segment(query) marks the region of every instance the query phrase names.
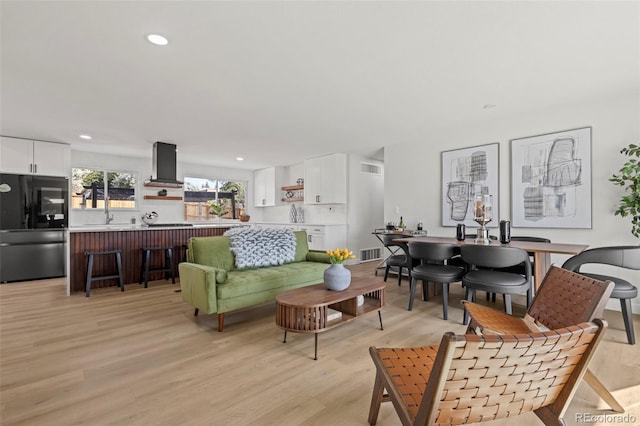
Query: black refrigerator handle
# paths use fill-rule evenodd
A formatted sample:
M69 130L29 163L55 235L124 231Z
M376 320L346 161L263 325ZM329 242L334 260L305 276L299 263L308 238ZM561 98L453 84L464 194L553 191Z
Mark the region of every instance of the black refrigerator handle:
M27 229L35 229L35 224L33 220L33 199L34 195L33 190L34 187L32 178L26 180L24 211L24 218Z

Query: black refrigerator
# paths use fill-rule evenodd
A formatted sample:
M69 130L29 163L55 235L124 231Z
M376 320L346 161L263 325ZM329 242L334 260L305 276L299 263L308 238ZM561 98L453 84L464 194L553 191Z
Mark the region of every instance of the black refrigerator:
M69 197L68 179L63 177L53 177L29 175L0 174L0 283L65 276L66 230L68 223Z

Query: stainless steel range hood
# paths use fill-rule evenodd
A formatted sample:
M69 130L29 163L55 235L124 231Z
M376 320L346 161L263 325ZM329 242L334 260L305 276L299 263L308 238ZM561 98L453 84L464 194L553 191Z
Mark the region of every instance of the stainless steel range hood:
M173 184L183 184L183 182L178 181L176 177L177 165L177 145L161 142L155 142L153 149L153 173L151 182Z

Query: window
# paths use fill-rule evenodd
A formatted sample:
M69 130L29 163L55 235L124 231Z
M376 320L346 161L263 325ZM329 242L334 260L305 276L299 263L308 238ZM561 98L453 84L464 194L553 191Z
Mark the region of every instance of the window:
M215 221L219 219L239 219L240 215L245 214L246 204L246 182L242 182L217 179L186 177L184 179L184 209L186 221Z
M97 209L101 210L105 208L105 200L108 200L108 209L136 209L136 173L132 172L114 171L79 168L72 168L72 192L71 197L72 201L71 208L93 209Z

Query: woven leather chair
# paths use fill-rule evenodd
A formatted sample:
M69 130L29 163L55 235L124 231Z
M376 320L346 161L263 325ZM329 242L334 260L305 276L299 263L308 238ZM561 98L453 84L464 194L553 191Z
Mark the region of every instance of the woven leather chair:
M448 317L448 301L449 283L460 281L465 272L463 267L445 264L445 262L460 253L460 247L454 244L418 242L408 242L409 257L414 260L419 260L420 264L413 267L411 272L410 291L410 297L408 311L412 310L418 280L423 280L423 294L424 300L428 300L428 282L442 283L443 311L443 317L446 321Z
M628 341L629 344L635 344L635 336L632 317L631 300L638 296L638 289L628 281L613 276L582 272L581 267L586 264L599 264L608 265L635 270L640 270L640 245L638 246L621 246L605 247L590 249L570 258L563 264L563 268L580 273L580 274L600 280L609 280L614 282L615 286L610 297L620 299L620 303Z
M445 333L439 346L408 348L380 348L370 347L369 352L377 369L368 419L370 425L376 424L381 403L391 401L403 425L461 424L488 421L515 416L532 411L546 424L564 424L562 419L570 402L607 325L604 320L597 319L591 322L551 331L514 335L473 335L457 336L452 333Z
M466 290L465 298L469 301L474 301L476 290L503 294L505 310L508 314L512 314L511 299L511 294L526 294L527 302L527 309L530 305L532 297L532 274L529 256L525 250L514 247L474 245L461 245L461 256L463 261L472 267L462 278L462 283ZM525 267L525 275L509 272L502 272L494 269L508 268L523 263ZM468 315L465 310L463 323L467 325Z
M523 318L518 318L488 307L466 301L462 302L471 319L466 334L524 334L543 330L560 328L592 320L601 316L614 285L610 280L605 282L584 276L552 265L546 275L530 308ZM585 375L585 381L595 390L598 395L616 411L624 412L623 408L600 381L588 370Z
M385 261L386 266L385 269L384 280L386 283L391 266L392 267L396 267L398 276L398 285L401 285L403 268L407 269L409 281L411 281L411 259L408 255L408 248L406 243L396 242L392 240L400 238L403 236L391 234L387 235L382 235L381 238L385 247L390 248L395 247L399 248L398 252L402 252L402 254L391 254Z

